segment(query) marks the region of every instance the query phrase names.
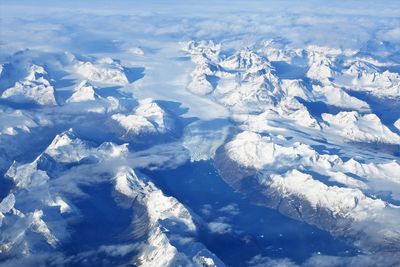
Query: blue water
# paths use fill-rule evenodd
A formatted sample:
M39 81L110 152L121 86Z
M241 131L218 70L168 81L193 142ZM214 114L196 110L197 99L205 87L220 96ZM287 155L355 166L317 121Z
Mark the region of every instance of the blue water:
M188 163L174 170L160 171L144 171L164 193L175 197L201 217L207 223L214 221L221 217L225 217L224 221L232 226L232 232L225 234L217 234L210 232L207 227L201 227L199 234L199 241L205 244L209 250L214 253L229 266L244 266L253 257L259 254L273 258L288 257L299 264L315 253L321 253L331 255L355 255L355 250L341 241L334 238L328 233L317 228L289 218L284 216L275 210L253 204L226 184L218 174L211 161L201 161L203 162ZM218 210L232 203L236 204L240 213L236 215L229 214ZM203 213L205 205L211 205L210 213Z
M13 182L11 180L4 177L0 177L0 202L8 195L13 185Z
M77 199L73 204L81 211L82 216L80 219L72 221L69 226L71 234L70 241L63 245L62 251L69 256L76 256L80 253L86 253L92 251L96 251L101 245L113 245L126 242L132 244L132 240L130 235L133 213L132 209L125 209L118 206L115 202L112 196L112 187L110 183L104 183L94 186L85 186L80 188L89 196ZM72 262L68 264L71 266L116 266L125 262L134 256L130 254L124 256L110 257L110 255L102 255L99 250L97 253L89 254L84 257L72 257Z

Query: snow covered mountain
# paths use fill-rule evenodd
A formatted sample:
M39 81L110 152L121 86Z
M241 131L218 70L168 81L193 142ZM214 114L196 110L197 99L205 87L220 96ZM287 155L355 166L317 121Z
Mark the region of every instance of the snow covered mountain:
M75 102L90 101L95 100L100 98L99 95L95 92L95 88L86 80L84 80L75 88L74 93L70 96L72 97L68 98L66 102Z
M128 83L128 79L123 71L123 67L117 62L116 62L110 58L99 59L96 63L88 62L83 62L79 61L75 64L74 68L77 73L85 78L95 82L98 82L107 84L124 85Z
M151 99L142 99L132 113L127 115L118 113L112 115L110 125L122 140L131 141L137 139L141 136L146 135L164 135L169 133L173 133L176 128L174 118L166 111Z
M102 197L114 199L116 208L131 209L134 214L131 219L134 232L131 239L121 239L128 248L127 254L139 251L138 255L131 258L132 263L137 262L144 266L174 265L179 264L205 266L223 266L222 262L201 243L195 243L198 219L195 224L196 216L174 198L165 196L147 177L137 175L127 164L129 152L126 144L120 146L110 143L104 143L96 148L79 138L70 130L55 137L49 146L32 162L20 165L15 162L5 174L15 185L13 192L6 196L0 204L1 225L2 257L29 255L44 249L63 252L60 244L68 239L67 227L79 231L79 221L84 220L86 211L78 208L77 195L85 194L87 198L95 197L79 189L83 186L94 186L105 183L112 189L110 194ZM141 238L147 236L145 240L141 241ZM144 242L138 247L138 242ZM117 236L113 241L118 242Z
M0 26L3 35L0 44L0 266L288 266L292 267L381 266L398 266L400 261L400 75L397 3L362 3L351 1L326 3L322 7L310 0L301 3L272 1L267 5L251 2L186 2L179 5L154 2L142 3L113 2L113 6L98 2L46 3L40 7L27 2L5 4Z
M36 103L40 105L56 105L56 102L54 94L54 88L50 85L49 81L45 79L44 75L48 74L47 73L42 66L32 65L29 69L27 76L20 82L16 82L14 86L5 90L2 94L1 98L20 103L32 102Z

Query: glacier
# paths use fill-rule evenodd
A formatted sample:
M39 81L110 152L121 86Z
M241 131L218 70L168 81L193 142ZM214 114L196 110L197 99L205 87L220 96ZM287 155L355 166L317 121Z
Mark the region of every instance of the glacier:
M124 1L62 2L44 1L40 5L23 0L1 2L0 82L0 266L315 266L398 266L400 261L400 13L395 0L383 3L372 1L306 1L300 4L294 1L238 1L132 2Z

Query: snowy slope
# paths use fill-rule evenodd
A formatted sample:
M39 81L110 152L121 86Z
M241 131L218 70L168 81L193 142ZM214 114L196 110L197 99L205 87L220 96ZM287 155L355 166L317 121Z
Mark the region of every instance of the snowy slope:
M323 113L322 117L324 121L328 125L324 126L324 131L337 134L347 139L355 141L375 142L379 142L393 144L400 144L400 136L394 133L387 127L381 123L380 119L374 114L359 115L357 112L353 111L354 112L341 112L335 115Z
M2 94L0 98L20 103L32 102L41 105L57 105L54 94L54 89L46 78L44 77L47 73L42 66L32 65L27 76L21 81L16 82L14 86L5 90Z
M75 102L90 101L95 100L99 98L99 96L95 91L95 89L88 81L84 80L74 89L74 93L72 94L70 98L68 98L66 102Z
M236 189L256 200L260 204L277 209L285 215L313 224L338 236L350 236L357 246L367 251L378 249L391 251L399 237L394 221L400 216L397 204L400 172L398 158L392 156L373 159L356 148L351 148L345 143L356 142L393 146L394 154L399 147L399 136L383 123L377 115L372 113L369 103L348 93L349 88L344 88L334 82L346 70L337 58L354 56L354 52L331 49L324 47L308 47L304 53L264 50L271 59L284 60L290 64L305 64L301 57L306 60L308 70L304 73L305 78L295 80L281 79L274 74L273 63L247 48L225 59L206 59L216 66L221 66L215 73L218 77L216 88L211 97L229 107L233 113L233 119L245 131L233 136L217 154L217 165L226 181ZM332 109L345 111L330 113L317 113L310 103L323 103ZM379 193L396 188L388 199L376 198ZM255 80L267 76L271 87L262 85ZM338 153L328 145L326 139L346 152ZM327 148L322 153L316 148L320 146ZM311 84L305 87L302 83L309 83L311 78ZM220 74L228 70L228 74ZM249 85L243 86L250 81Z
M175 122L171 115L151 99L145 99L140 101L138 106L133 111L131 114L124 114L118 113L111 116L112 121L110 123L111 125L115 125L114 131L124 140L133 140L139 136L148 134L152 135L161 134L166 134L173 131L175 127Z
M292 2L272 1L263 4L256 1L211 1L171 3L149 1L138 3L116 0L111 4L80 1L55 3L45 0L40 6L28 1L2 3L0 55L0 266L305 266L398 266L400 262L399 250L400 192L400 85L398 4L395 0L362 2L353 0L317 4L313 1Z
M194 266L224 266L222 262L203 245L195 242L197 227L194 221L192 213L174 198L165 196L148 178L137 176L134 170L125 165L130 153L125 145L118 146L110 143L104 143L98 147L94 147L79 138L70 130L56 136L49 146L33 162L22 165L15 163L11 166L6 175L16 184L16 189L1 201L0 206L2 254L9 255L29 255L46 243L57 252L61 242L67 242L69 237L65 231L66 227L74 227L73 221L84 215L85 210L78 210L76 199L76 195L82 194L81 187L88 184L92 186L105 182L111 186L116 193L107 197L114 198L115 205L122 205L124 209L130 208L148 218L148 222L132 218L131 227L136 228L144 227L146 232L141 235L149 235L138 255L132 258L132 262L140 262L144 266L151 266L183 264L190 264ZM76 169L80 169L80 176L88 177L82 180L74 175ZM25 206L26 200L36 204ZM132 237L131 242L139 242ZM95 197L88 194L87 198ZM190 239L189 248L187 243ZM72 225L67 226L70 221Z
M128 79L124 73L123 68L119 63L109 58L108 58L97 60L99 61L95 63L89 62L77 62L74 67L76 73L91 81L107 84L124 85L128 83Z

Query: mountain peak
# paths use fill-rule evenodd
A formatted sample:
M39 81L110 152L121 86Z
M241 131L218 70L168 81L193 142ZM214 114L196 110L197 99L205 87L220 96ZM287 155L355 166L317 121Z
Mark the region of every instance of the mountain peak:
M255 68L262 68L271 69L272 67L269 62L267 58L264 57L259 55L259 54L247 47L246 47L242 49L237 53L229 57L222 62L221 61L221 66L222 66L229 69L242 70L249 70Z
M33 64L29 69L28 74L26 78L27 80L32 81L38 80L40 78L47 74L47 73L43 67L35 64Z
M2 93L1 98L9 100L13 102L20 103L26 103L33 102L40 105L56 105L55 95L55 91L53 87L49 82L44 76L47 72L45 71L43 67L36 65L32 65L29 71L27 76L22 80L16 82L14 86L7 89Z
M60 134L56 135L50 145L46 148L45 153L50 156L57 161L62 163L66 163L77 162L91 154L91 147L84 141L78 138L72 129L68 129L70 130L65 131Z
M71 96L71 97L67 99L67 103L77 102L92 101L100 98L100 96L96 93L95 88L88 80L84 80L80 82L80 83L76 88L75 86L74 92Z

